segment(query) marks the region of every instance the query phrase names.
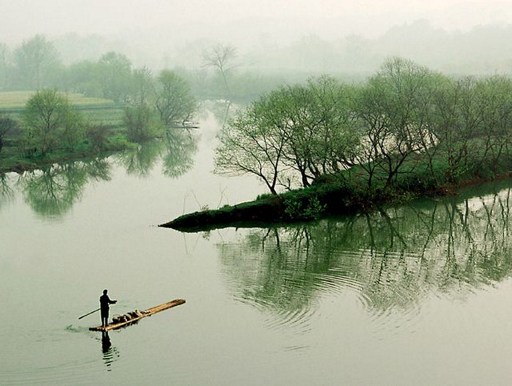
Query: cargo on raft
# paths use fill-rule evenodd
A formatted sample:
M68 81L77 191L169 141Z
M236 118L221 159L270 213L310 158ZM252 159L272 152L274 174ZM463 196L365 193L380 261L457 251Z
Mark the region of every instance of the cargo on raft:
M185 303L186 301L183 299L175 299L175 300L155 306L143 311L136 310L125 314L120 316L113 317L112 322L106 326L102 326L92 327L88 330L95 331L108 331L118 329L132 324L145 317L147 317L168 309Z

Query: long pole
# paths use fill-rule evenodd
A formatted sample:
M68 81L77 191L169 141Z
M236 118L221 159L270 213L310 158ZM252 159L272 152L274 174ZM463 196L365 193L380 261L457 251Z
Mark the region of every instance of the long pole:
M99 308L95 310L83 315L78 318L79 319L81 319L87 316L100 310L102 308Z

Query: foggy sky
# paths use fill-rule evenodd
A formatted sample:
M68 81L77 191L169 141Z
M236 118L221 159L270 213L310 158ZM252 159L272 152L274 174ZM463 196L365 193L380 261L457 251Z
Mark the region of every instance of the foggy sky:
M353 34L371 37L381 34L394 25L409 23L419 19L426 19L435 27L451 30L467 30L475 26L498 23L503 24L512 24L512 1L499 0L331 0L142 0L0 0L0 13L3 17L0 26L0 42L16 44L39 33L54 37L72 32L82 35L98 34L122 37L137 35L145 37L191 39L207 37L225 40L239 40L264 37L277 40L299 38L304 35L315 34L321 37L334 39Z

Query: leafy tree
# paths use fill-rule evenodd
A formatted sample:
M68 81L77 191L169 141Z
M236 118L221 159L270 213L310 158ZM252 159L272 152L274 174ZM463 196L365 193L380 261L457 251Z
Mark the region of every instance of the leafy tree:
M131 89L132 73L130 60L125 55L114 52L108 52L99 59L98 66L99 66L98 70L103 92L103 97L110 99L117 103L123 102L130 93Z
M158 77L158 83L156 89L156 99L155 106L160 118L162 124L166 127L170 127L177 124L182 124L191 119L197 107L195 99L192 95L188 83L174 72L169 70L163 70Z
M492 157L494 166L498 163L504 152L508 151L511 143L512 125L512 79L502 76L493 76L478 81L476 86L477 90L477 111L481 116L481 125L479 129L479 134L483 140L483 145L481 148L481 161L476 165L477 169L488 157Z
M153 137L153 126L151 122L152 112L150 108L145 104L140 104L142 105L129 106L125 108L123 121L127 129L128 139L138 142L144 141Z
M26 130L27 146L32 147L39 148L43 155L55 149L59 141L62 141L64 137L69 141L73 141L72 136L78 136L77 130L80 128L79 122L80 116L77 112L73 111L66 96L59 94L56 90L44 89L33 95L27 102L24 114L24 119Z
M425 68L417 65L410 61L398 58L394 58L385 62L378 73L370 78L368 82L360 91L354 107L357 116L364 141L364 146L360 147L356 160L362 168L368 172L368 185L372 186L375 171L379 169L384 172L385 186L390 186L402 168L407 158L417 152L423 151L434 145L436 141L427 143L426 139L432 127L427 117L428 108L432 106L432 96L438 80L438 76Z
M66 90L69 90L89 96L96 96L98 97L103 96L103 89L102 78L100 70L100 66L97 62L87 61L82 61L71 64L67 68L65 74L66 74L65 85Z
M25 41L15 50L14 55L15 65L18 77L18 87L32 90L55 85L56 74L61 68L61 64L58 53L53 44L46 39L43 35L37 35L31 39Z
M150 105L154 98L154 88L153 81L150 70L146 68L134 70L132 78L132 87L130 95L127 98L128 105L125 109L123 119L126 126L129 139L138 142L144 141L154 137L158 130L153 118L154 112Z
M482 100L478 97L477 82L474 78L467 77L461 79L451 80L449 87L443 88L436 95L434 102L434 118L432 128L438 140L438 148L439 158L444 160L447 165L446 174L446 178L450 181L456 181L459 175L464 172L467 168L468 155L470 151L469 146L470 141L478 137L482 127L482 117L479 111L481 107Z
M220 144L215 151L215 172L221 174L238 175L253 174L263 181L273 195L278 194L276 189L282 165L283 150L285 145L285 139L275 127L267 124L265 119L257 111L258 106L254 105L248 109L237 114L221 131L218 137Z
M340 170L346 166L359 142L358 134L352 127L352 115L350 109L351 88L343 85L328 77L310 80L306 85L284 86L262 97L236 116L221 132L219 137L220 145L216 151L216 172L221 173L239 174L250 173L262 179L272 193L276 195L276 186L280 185L291 188L298 183L303 186L309 186L313 180L324 174Z
M350 103L352 91L350 87L341 84L332 78L324 76L317 79L310 79L306 85L300 85L282 88L279 92L283 101L270 108L276 112L273 116L273 125L281 129L286 139L284 155L284 161L287 166L299 174L302 186L309 186L311 181L326 173L338 171L349 163L353 149L358 145L359 141L358 135L353 128L353 115L350 110Z
M85 134L88 141L94 150L99 152L103 150L107 143L108 138L109 130L108 126L104 125L95 125L87 127Z
M155 90L153 79L151 71L146 67L142 67L144 68L137 69L133 71L132 80L132 91L129 97L129 103L133 105L148 105L152 102L154 98Z
M77 147L85 138L84 120L82 115L77 111L71 108L64 118L64 120L61 134L60 134L62 142L68 149L72 151L76 149Z

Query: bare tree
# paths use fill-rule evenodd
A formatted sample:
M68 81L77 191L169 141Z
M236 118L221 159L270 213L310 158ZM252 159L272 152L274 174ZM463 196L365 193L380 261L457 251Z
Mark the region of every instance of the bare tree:
M286 139L273 127L265 124L264 119L256 113L253 108L239 113L227 126L223 127L218 137L220 142L215 153L215 172L219 174L238 175L251 174L256 176L264 182L272 194L277 194L276 187L282 167L282 157Z
M215 69L219 73L222 78L225 89L226 94L229 98L230 92L231 94L228 82L229 72L236 66L233 62L237 55L237 51L236 48L230 45L217 44L209 50L203 52L203 61L205 66L211 67Z

